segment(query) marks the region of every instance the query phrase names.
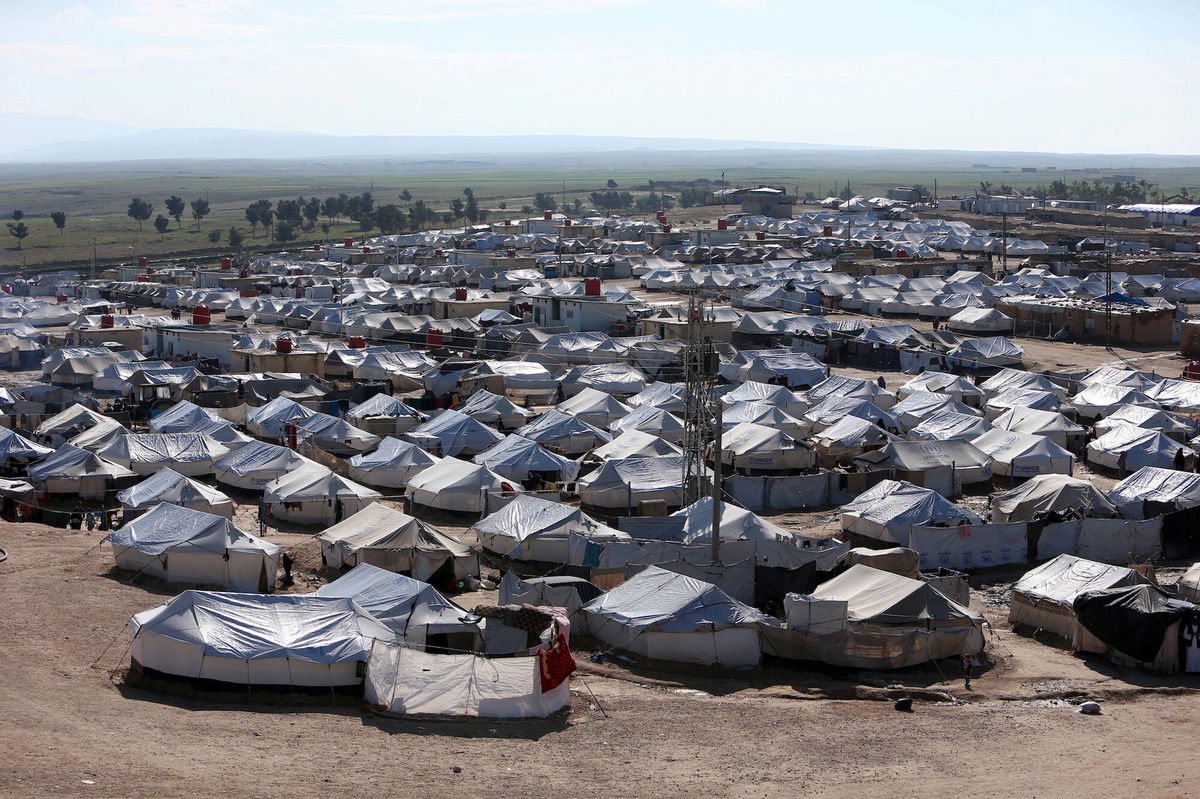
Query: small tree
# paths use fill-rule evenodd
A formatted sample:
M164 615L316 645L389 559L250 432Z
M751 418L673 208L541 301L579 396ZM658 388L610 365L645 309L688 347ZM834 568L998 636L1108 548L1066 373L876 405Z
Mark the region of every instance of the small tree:
M172 195L165 200L165 204L169 216L175 219L177 226L181 228L181 220L186 208L186 203L180 196Z
M413 196L409 190L405 189L400 193L399 198L406 203L412 200Z
M295 200L280 200L276 205L276 215L279 220L288 222L298 226L302 224L303 214L303 204Z
M608 179L606 185L610 189L615 189L619 186L616 181L612 179Z
M17 222L10 222L7 226L10 234L17 239L17 249L22 249L22 240L29 235L30 231L28 227L25 223L19 221Z
M209 242L213 244L219 243L222 237L222 231L219 229L213 229L208 232L207 237Z
M11 213L11 218L15 221L19 221L23 219L24 215L23 210L13 210Z
M312 230L317 220L321 214L322 207L322 203L318 198L314 196L307 201L303 207L303 215L307 222L307 229Z
M165 233L169 228L170 219L166 216L159 214L154 218L154 226L156 231L160 233L160 241L164 240Z
M289 221L281 219L275 223L274 230L274 238L280 242L287 242L295 240L298 236L298 229L296 225Z
M454 198L451 203L450 209L455 219L462 219L466 212L464 202L458 198Z
M259 222L258 212L260 207L256 204L252 204L247 206L244 212L245 218L251 225L252 231L252 235L256 233L256 229Z
M195 219L198 229L202 220L205 216L209 215L211 208L208 200L203 198L199 198L190 202L192 212L192 217Z
M387 235L397 233L402 230L405 219L405 212L397 204L385 204L377 207L372 215L375 222L378 226L381 234Z
M235 249L240 249L244 240L244 235L236 226L231 226L228 232L228 244Z
M507 208L507 203L506 201L502 201L498 203L498 208L501 210L506 210Z
M327 218L331 225L335 219L339 215L341 208L339 198L335 197L329 197L320 203L320 213Z
M62 211L55 211L50 214L51 219L59 231L61 236L67 220L67 214Z
M127 216L137 221L140 231L142 228L142 223L151 218L153 211L153 206L152 204L137 197L133 197L130 202L127 211Z
M549 193L537 192L534 197L533 204L540 210L544 211L548 210L553 211L557 209L557 203L552 194Z

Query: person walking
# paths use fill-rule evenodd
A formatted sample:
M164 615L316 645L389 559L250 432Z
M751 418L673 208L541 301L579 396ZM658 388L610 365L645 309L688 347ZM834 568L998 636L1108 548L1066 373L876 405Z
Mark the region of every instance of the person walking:
M963 655L962 664L965 689L971 691L971 681L974 669L978 662L972 654L968 653Z

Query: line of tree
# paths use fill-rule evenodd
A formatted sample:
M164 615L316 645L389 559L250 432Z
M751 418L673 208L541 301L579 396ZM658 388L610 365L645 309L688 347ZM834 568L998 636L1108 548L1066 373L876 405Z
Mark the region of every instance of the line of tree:
M24 216L23 210L13 210L11 213L12 222L7 223L8 232L17 240L17 249L23 249L23 240L29 235L30 231L28 227L22 220Z
M1080 180L1069 182L1061 178L1053 180L1049 185L1040 184L1032 190L1038 198L1076 200L1117 204L1129 204L1146 201L1154 185L1144 180L1124 182L1105 183L1099 180L1090 181Z

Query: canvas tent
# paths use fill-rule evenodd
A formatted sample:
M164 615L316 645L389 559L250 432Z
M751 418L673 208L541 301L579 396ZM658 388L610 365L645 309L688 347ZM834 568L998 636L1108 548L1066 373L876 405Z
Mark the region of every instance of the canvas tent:
M1128 424L1147 429L1156 430L1175 440L1186 441L1194 431L1192 425L1169 413L1154 407L1131 405L1122 405L1097 421L1093 426L1098 435L1103 435L1119 425Z
M196 481L167 467L163 467L153 474L135 485L118 493L117 497L127 510L144 511L160 503L165 503L213 514L233 519L234 503L228 496L218 490Z
M1021 407L1012 407L994 419L993 424L996 428L1048 438L1060 447L1073 448L1086 440L1087 431L1082 427L1058 412Z
M890 543L908 544L912 526L937 524L953 528L963 524L980 524L981 520L972 512L950 502L934 491L916 486L905 481L883 480L840 508L841 526L843 530Z
M214 462L229 453L228 448L199 433L151 433L147 434L125 434L97 450L96 454L108 460L126 467L141 475L150 475L167 466L184 475L197 476L212 474Z
M1109 492L1108 497L1127 519L1143 519L1200 505L1200 475L1167 468L1145 466L1115 485Z
M348 599L396 633L404 646L423 651L455 650L460 651L474 651L481 642L478 626L463 620L467 613L445 597L427 582L366 563L360 563L343 575L318 589L311 596Z
M119 568L174 582L220 585L230 590L246 592L269 592L275 587L282 551L277 545L239 530L228 518L166 503L161 503L106 537Z
M1155 430L1149 430L1131 425L1121 425L1111 429L1087 445L1087 461L1093 464L1122 472L1133 471L1149 465L1161 468L1173 468L1178 454L1182 452L1184 469L1190 469L1196 454L1189 446L1180 443Z
M482 465L498 475L520 483L569 483L574 481L579 471L579 463L556 453L532 440L516 434L511 434L498 444L473 458L472 462Z
M538 607L555 607L565 609L575 635L588 635L588 617L582 610L584 605L604 592L584 578L569 576L555 576L522 578L512 571L507 571L501 580L498 593L500 605L521 605L528 604Z
M968 338L948 352L946 357L949 364L962 368L975 369L990 367L1002 367L1020 364L1024 354L1022 348L1003 336L982 338Z
M993 424L978 416L963 414L949 411L931 414L910 430L908 434L910 438L920 440L956 441L970 441L993 429Z
M756 666L761 658L760 628L778 626L778 621L730 597L714 585L652 565L584 606L592 635L607 645L652 659L739 668Z
M455 410L446 410L408 431L404 436L406 440L439 457L463 456L470 457L488 449L504 438L502 434L471 417Z
M593 520L578 508L526 495L520 495L499 510L480 520L472 526L482 547L492 552L518 560L564 564L569 563L569 542L573 534L594 542L631 541L629 535Z
M103 422L117 423L113 419L90 409L83 405L77 403L42 421L34 431L35 435L52 446L58 446L79 434Z
M187 590L158 607L135 615L129 623L133 636L131 659L135 672L148 670L183 677L213 680L237 685L304 686L331 688L361 685L360 669L375 645L396 643L397 635L348 598L224 593Z
M576 418L552 409L515 432L517 434L543 445L559 453L569 456L580 456L611 440L611 435L607 432Z
M136 481L137 475L132 470L104 459L88 451L69 444L64 444L43 460L27 467L27 475L37 490L57 494L77 495L80 499L108 501L108 492L113 489L127 486Z
M604 460L637 457L659 457L683 454L682 450L677 446L655 435L636 430L629 430L618 435L610 442L590 452L589 458Z
M621 434L631 431L647 433L674 444L682 443L685 433L685 426L682 420L668 411L648 405L642 405L627 415L612 422L608 428L615 434Z
M632 409L610 395L593 388L587 388L555 406L555 410L578 419L590 425L601 428L607 428L614 422L628 415Z
M995 495L992 499L992 521L1002 523L1029 520L1040 514L1053 513L1061 514L1072 512L1082 516L1097 518L1112 518L1119 515L1116 507L1092 482L1058 474L1036 476L1006 492Z
M382 496L379 492L356 483L322 466L317 465L311 468L302 468L279 477L263 486L263 503L268 507L270 515L278 519L298 524L314 525L319 524L332 525L356 513Z
M484 467L455 458L447 457L408 480L406 494L414 505L436 510L467 514L485 514L493 503L490 494L498 495L502 500L513 497L520 492L520 487L512 481L505 479Z
M1041 474L1072 474L1074 459L1070 453L1045 437L1009 431L997 428L980 436L972 442L976 447L993 457L993 474L1017 478L1030 477Z
M299 440L310 442L325 451L339 457L349 457L374 450L380 443L381 437L356 427L341 419L319 412L297 424Z
M1076 598L1085 592L1142 584L1149 582L1139 573L1131 569L1095 562L1067 554L1062 554L1025 573L1012 587L1008 621L1013 624L1046 631L1068 640L1072 639L1076 623L1073 605Z
M537 415L534 411L518 406L506 397L483 390L473 394L455 410L487 425L495 427L502 431L514 430L522 426Z
M856 563L843 573L822 584L810 595L788 594L785 598L786 628L765 631L766 651L791 659L814 660L843 667L876 669L907 668L924 662L982 652L984 645L983 616L948 598L929 583Z
M479 575L478 558L470 548L454 537L445 534L425 522L379 503L372 503L351 516L325 530L318 538L322 543L322 561L331 568L351 567L365 563L394 572L407 574L417 580L442 584Z
M259 441L255 441L228 454L213 464L213 470L217 481L226 485L247 490L261 490L267 484L279 478L301 470L321 467L313 461L287 448Z
M622 510L637 513L648 502L663 502L668 509L677 509L683 505L683 458L678 456L651 458L627 458L606 460L597 470L578 479L577 489L582 505L615 511Z
M437 463L440 459L426 452L411 442L403 441L389 436L384 438L374 452L356 455L348 459L350 477L355 480L374 485L396 488L404 487L412 476Z
M734 426L723 432L721 457L722 463L746 474L778 474L796 472L816 466L816 456L814 450L781 431L768 426L746 422Z
M244 421L249 432L260 438L275 441L282 440L288 423L298 423L316 414L316 412L290 399L283 397L277 397L266 404L247 413Z
M958 496L963 486L990 481L992 474L992 458L967 441L899 441L889 443L877 452L868 456L872 468L890 469L896 479L907 481L921 487L930 488L947 497Z
M1161 673L1200 672L1200 642L1195 634L1183 632L1200 628L1200 607L1170 594L1155 585L1144 584L1086 592L1074 598L1073 608L1077 621L1072 640L1074 650L1104 654L1115 663L1134 666Z
M54 449L31 441L11 430L4 428L0 428L0 466L12 469L37 461L53 453Z
M343 415L346 420L360 429L378 436L394 436L401 435L427 419L426 415L395 397L385 393L381 393L352 408Z

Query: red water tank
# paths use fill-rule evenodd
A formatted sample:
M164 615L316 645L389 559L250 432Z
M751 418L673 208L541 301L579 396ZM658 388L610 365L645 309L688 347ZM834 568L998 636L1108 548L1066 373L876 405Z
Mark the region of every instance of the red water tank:
M882 235L880 234L876 234L873 240L878 241L882 241L883 239Z
M511 249L506 249L505 254L508 257L516 257L516 249L509 248Z
M443 250L441 249L435 249L434 253L435 257L442 257L443 255Z
M553 212L549 210L544 210L544 221L548 221L552 220L553 216Z
M572 224L572 220L568 218L564 220L563 224L565 225L563 226L571 226Z
M206 306L202 305L198 305L193 309L192 322L195 325L209 325L211 322L211 310Z
M766 236L765 231L756 231L755 236L757 240L765 240Z
M284 336L278 336L275 341L275 348L277 353L284 354L288 354L292 352L293 347L293 343L290 337Z
M728 230L728 221L725 219L717 219L717 230Z
M233 263L231 258L220 258L220 268L223 270L231 270L233 267Z
M70 300L68 296L60 293L56 297L56 303L64 303Z
M352 349L366 348L366 342L364 337L360 336L353 336L348 338L348 346Z
M303 276L305 273L302 268L294 268L290 271L292 276Z
M153 267L146 266L146 273L147 275L151 275L155 274L155 271Z
M372 251L371 247L367 246L363 246L365 247L362 247L362 253L365 254L370 254Z
M459 287L455 289L454 296L455 301L464 301L468 299L468 289L464 287Z
M144 256L139 256L137 260L137 265L140 267L144 267L148 266L148 258Z
M671 225L667 224L662 224L661 228L663 233L671 233Z
M895 252L895 257L899 259L907 259L909 256L907 250L900 249Z
M104 329L115 328L115 321L114 316L107 314L101 316L100 321L100 327Z
M586 278L584 281L585 296L601 296L601 281L597 278Z
M512 225L512 221L508 219L507 219L502 223L506 226L510 226Z
M951 195L950 199L953 200L958 200L959 198L959 196L955 194L956 195Z
M833 237L833 231L832 226L823 226L822 233L822 237Z
M320 251L321 249L321 245L319 244L314 244L312 247L313 251Z
M136 278L136 282L150 282L150 277L147 275L137 275Z
M431 329L426 331L426 346L430 348L434 348L442 346L444 337L442 330Z
M352 238L348 237L343 239L343 246L348 248L353 247L354 243Z
M656 216L657 220L661 223L665 222L666 218L665 212L661 210L656 211Z

